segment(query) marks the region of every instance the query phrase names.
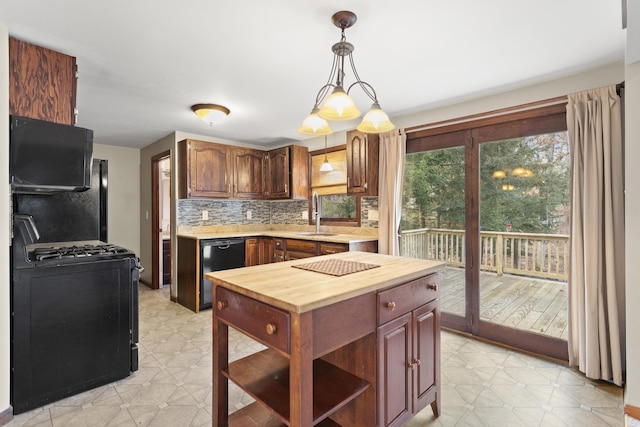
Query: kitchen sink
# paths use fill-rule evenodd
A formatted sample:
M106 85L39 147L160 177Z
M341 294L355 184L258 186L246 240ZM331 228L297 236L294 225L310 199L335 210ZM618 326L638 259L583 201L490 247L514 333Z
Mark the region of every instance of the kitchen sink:
M318 232L300 232L295 234L305 236L333 236L338 235L334 233Z

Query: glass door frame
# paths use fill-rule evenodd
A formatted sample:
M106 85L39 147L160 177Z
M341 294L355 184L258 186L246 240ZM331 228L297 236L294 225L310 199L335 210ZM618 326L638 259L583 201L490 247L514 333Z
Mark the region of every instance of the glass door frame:
M480 232L480 144L527 136L562 131L566 131L566 97L562 97L522 106L516 111L505 110L464 118L454 124L437 123L425 129L414 131L407 129L407 154L433 150L464 146L465 152L465 271L465 316L445 312L441 312L441 323L443 327L538 354L561 360L568 360L568 349L566 340L516 329L481 320L480 315L480 259L481 255Z

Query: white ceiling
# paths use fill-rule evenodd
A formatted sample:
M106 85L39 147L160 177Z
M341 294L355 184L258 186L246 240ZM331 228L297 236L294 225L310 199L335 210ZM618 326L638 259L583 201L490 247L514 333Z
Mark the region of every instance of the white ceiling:
M295 0L111 0L102 2L82 0L0 0L0 22L6 26L11 36L76 57L79 70L77 105L79 111L78 125L94 130L96 143L134 147L143 147L177 130L269 147L307 138L296 131L313 106L317 91L327 81L332 59L331 46L340 39L340 31L329 21L334 11L350 10L358 14L358 22L346 32L347 41L355 45L354 60L361 78L374 86L383 109L392 117L455 101L471 98L548 80L624 59L624 31L621 25L621 0L465 0L452 1L405 0L329 0L310 2ZM224 122L210 128L190 111L190 106L197 103L220 103L232 110ZM364 112L371 104L356 88L354 98ZM334 131L356 127L357 120L333 125ZM344 83L353 82L353 75L348 70Z

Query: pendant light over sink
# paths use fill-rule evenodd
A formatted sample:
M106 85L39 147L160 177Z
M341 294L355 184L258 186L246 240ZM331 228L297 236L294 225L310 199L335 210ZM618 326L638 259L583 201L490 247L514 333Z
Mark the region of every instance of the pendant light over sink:
M325 158L323 163L321 167L320 168L320 172L328 172L333 171L333 167L332 166L328 160L327 153L327 137L325 134Z
M362 114L349 95L350 90L357 85L373 102L371 107L357 128L360 131L368 133L380 133L387 132L395 128L388 116L381 108L375 91L371 85L361 80L356 70L352 54L354 49L353 45L346 41L345 29L354 25L357 19L356 15L350 11L338 11L332 17L332 21L335 26L341 29L341 38L339 42L333 45L332 50L334 57L327 84L321 87L317 94L314 106L298 131L304 134L316 136L325 135L332 133L328 120L338 121L355 119ZM348 57L351 68L356 81L350 85L345 92L344 87L344 69L345 57ZM331 83L335 80L335 84Z

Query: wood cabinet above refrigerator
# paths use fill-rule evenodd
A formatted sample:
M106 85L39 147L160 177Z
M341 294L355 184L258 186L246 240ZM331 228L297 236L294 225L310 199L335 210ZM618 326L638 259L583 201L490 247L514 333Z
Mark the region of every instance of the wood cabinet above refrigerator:
M77 72L76 58L9 37L9 111L11 115L31 118L69 125L75 125L76 120L75 113L76 102Z

